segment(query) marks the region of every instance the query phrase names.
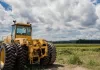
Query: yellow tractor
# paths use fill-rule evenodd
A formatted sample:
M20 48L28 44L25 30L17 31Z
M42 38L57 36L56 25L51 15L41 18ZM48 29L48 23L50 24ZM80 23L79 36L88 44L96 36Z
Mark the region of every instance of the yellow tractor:
M24 67L28 64L37 64L37 63L41 65L46 65L53 64L55 62L56 58L56 49L54 45L43 39L32 39L32 25L29 23L16 23L16 22L15 20L13 26L12 24L12 29L11 36L7 36L6 39L5 37L0 47L0 70L14 70L14 68L17 68L17 70L24 70Z

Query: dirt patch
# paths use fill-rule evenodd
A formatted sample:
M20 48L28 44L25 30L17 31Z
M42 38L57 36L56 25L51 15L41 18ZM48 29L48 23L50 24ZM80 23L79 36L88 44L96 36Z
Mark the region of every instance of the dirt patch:
M89 69L79 66L71 66L58 64L54 64L54 66L50 66L52 67L45 70L89 70Z
M32 69L29 70L35 70L33 69L38 70L89 70L89 69L79 66L73 65L69 66L69 65L58 64L54 64L52 65L44 66L34 65L33 64Z
M60 67L56 70L88 70L88 69L83 67L77 66L72 66L74 67L70 66L72 67L65 65L63 66L65 67ZM52 70L52 69L51 68L51 70Z

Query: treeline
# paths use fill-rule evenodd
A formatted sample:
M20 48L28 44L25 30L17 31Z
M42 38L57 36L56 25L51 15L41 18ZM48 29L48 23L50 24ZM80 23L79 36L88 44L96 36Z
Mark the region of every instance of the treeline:
M100 44L100 40L90 40L78 39L80 40L76 40L64 41L53 41L53 43L58 44L64 44L68 43L79 44Z

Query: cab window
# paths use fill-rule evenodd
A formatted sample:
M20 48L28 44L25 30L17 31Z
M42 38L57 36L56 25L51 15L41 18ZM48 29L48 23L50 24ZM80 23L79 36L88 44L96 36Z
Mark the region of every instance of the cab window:
M31 35L31 27L25 26L17 26L16 30L16 34L19 35Z

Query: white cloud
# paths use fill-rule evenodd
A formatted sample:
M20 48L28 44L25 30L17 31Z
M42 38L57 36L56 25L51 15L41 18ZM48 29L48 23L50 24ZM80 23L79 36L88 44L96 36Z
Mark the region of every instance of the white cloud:
M0 39L2 39L2 37L10 34L10 24L13 22L10 22L14 19L9 15L11 13L6 11L5 10L0 4Z
M12 6L12 12L5 11L1 6L0 17L0 23L2 23L2 26L6 26L5 27L4 31L5 30L9 27L13 20L14 19L15 19L19 22L25 22L30 21L32 23L33 27L33 38L44 38L48 40L64 40L77 39L82 38L95 39L99 38L96 36L99 35L98 31L97 31L99 27L97 27L100 23L100 15L99 11L100 11L99 5L97 6L94 5L90 0L29 0L3 0L6 2L10 5ZM90 37L89 35L94 34L95 31L97 35L93 35ZM88 37L87 38L87 33L89 34ZM6 17L1 17L4 16Z
M100 31L100 5L99 3L96 7L96 13L98 17L98 18L96 26Z

